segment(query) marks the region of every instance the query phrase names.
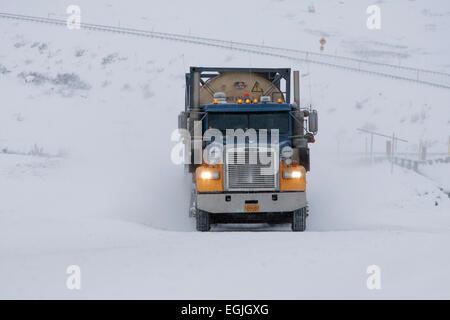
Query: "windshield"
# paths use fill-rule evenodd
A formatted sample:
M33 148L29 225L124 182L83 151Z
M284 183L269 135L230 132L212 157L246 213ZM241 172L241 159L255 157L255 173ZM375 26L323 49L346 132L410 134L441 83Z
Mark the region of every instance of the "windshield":
M226 129L243 129L244 131L250 128L257 130L263 129L267 129L269 134L271 129L278 129L280 134L289 134L289 112L259 112L257 113L208 113L208 128L217 129L225 133Z

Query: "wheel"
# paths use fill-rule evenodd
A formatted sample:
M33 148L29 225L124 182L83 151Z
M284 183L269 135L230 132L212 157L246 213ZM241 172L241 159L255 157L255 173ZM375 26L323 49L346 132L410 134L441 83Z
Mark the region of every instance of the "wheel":
M209 231L210 229L210 215L209 213L202 210L197 210L196 219L196 227L197 231Z
M293 214L292 227L292 231L305 231L306 227L306 223L307 211L306 207L303 207L298 210L294 211Z

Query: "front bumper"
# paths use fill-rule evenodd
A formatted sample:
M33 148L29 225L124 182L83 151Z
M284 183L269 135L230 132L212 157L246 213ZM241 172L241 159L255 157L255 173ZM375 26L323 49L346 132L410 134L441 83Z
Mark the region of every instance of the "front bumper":
M301 208L306 207L306 192L302 191L297 192L275 192L253 193L201 193L197 194L197 208L210 213L245 213L245 201L257 202L259 206L259 212L290 212Z

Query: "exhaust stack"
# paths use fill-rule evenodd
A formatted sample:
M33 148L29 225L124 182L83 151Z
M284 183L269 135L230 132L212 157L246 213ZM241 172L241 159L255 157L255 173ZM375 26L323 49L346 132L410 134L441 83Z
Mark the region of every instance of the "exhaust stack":
M298 108L299 111L300 109L300 90L299 75L299 71L297 70L293 72L293 76L294 96L294 101Z
M292 112L294 117L293 122L293 147L296 148L305 147L306 143L303 132L304 130L304 115L302 111L300 111L300 86L299 71L293 71L294 102L297 107L295 111Z
M200 72L196 71L198 72L194 72L193 77L193 111L195 114L199 112L200 110Z
M200 107L200 72L196 71L193 75L193 103L190 120L190 131L192 139L191 148L191 154L193 157L193 164L201 164L202 162L201 154L202 150L202 129Z

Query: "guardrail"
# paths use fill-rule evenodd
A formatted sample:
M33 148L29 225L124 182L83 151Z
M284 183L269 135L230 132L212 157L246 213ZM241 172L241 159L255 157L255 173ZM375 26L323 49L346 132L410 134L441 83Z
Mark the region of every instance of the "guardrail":
M315 64L357 72L365 73L378 76L386 77L398 80L408 81L446 89L450 89L450 74L436 71L409 67L399 66L334 55L284 48L238 42L172 33L157 32L130 28L101 25L89 23L81 23L80 28L89 30L114 33L181 42L216 47L229 50L234 50L276 57L295 61ZM64 26L68 25L66 20L23 15L6 13L0 13L0 18Z
M386 161L393 161L394 164L404 168L409 169L416 171L418 171L419 166L422 165L431 165L441 163L446 163L450 164L450 156L445 157L426 160L418 160L409 158L399 157L391 157L386 155L384 156L374 156L373 160L376 164L376 162Z

